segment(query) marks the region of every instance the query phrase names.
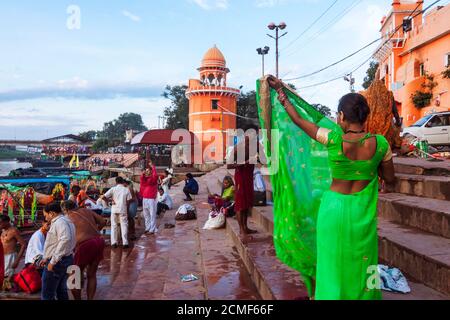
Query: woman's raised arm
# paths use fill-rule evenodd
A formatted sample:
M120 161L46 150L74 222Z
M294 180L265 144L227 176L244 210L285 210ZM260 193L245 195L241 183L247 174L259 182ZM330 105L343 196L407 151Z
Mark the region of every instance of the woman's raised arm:
M268 82L270 86L277 91L279 100L294 123L313 139L317 140L317 135L319 128L316 124L302 118L295 109L289 100L284 90L284 86L282 82L278 79L272 76L268 76Z

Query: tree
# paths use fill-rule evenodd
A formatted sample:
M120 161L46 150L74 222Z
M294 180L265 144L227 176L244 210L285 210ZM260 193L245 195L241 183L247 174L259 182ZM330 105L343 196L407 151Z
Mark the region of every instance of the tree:
M164 114L167 119L166 129L170 129L180 129L178 128L188 129L189 100L187 99L186 94L187 86L171 86L167 85L162 96L171 101L171 105L165 108Z
M80 137L89 141L94 141L96 138L98 134L98 132L94 130L88 130L90 131L83 132L79 134Z
M366 76L362 85L364 89L368 89L372 83L375 79L376 73L378 69L379 65L379 63L375 61L372 61L371 60L370 65L366 73Z
M256 91L252 91L245 93L241 92L241 93L237 102L237 129L245 129L249 126L259 126L258 116L258 112L256 100ZM246 118L240 118L244 116Z
M331 109L326 106L325 106L321 104L312 104L313 107L325 116L328 117L332 116Z
M98 138L94 143L92 147L92 149L94 152L103 151L107 150L110 145L110 144L107 138Z
M109 147L114 147L119 145L123 143L125 139L125 134L127 130L134 130L140 132L148 130L144 124L141 115L133 113L125 113L120 115L117 119L104 123L103 130L97 132L93 131L89 131L81 134L80 135L91 138L95 135L95 142L93 146L93 151L100 151L105 150Z
M103 134L108 138L118 138L123 139L124 135L127 130L134 130L140 132L148 130L148 129L144 124L141 115L133 113L125 113L120 115L118 119L105 123L103 129Z

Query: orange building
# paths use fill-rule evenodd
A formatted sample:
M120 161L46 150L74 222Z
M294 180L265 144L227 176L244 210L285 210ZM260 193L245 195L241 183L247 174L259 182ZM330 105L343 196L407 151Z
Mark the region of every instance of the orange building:
M186 95L189 100L189 130L197 136L202 145L203 158L203 162L223 161L226 151L226 132L230 129L236 129L236 122L237 100L241 90L227 87L227 74L231 71L227 68L225 58L221 51L215 46L206 52L203 58L201 66L198 70L200 73L200 79L190 79Z
M422 117L430 113L450 110L450 80L442 76L442 72L450 66L450 5L439 6L422 14L423 6L423 1L405 1L393 0L392 8L388 15L381 21L381 31L384 43L398 26L402 25L404 19L409 17L416 10L413 16L419 13L411 22L411 30L404 32L402 27L393 36L390 41L377 50L375 57L380 64L380 79L384 80L387 88L393 92L399 107L399 111L404 120L404 125L408 126L414 123ZM421 85L430 82L426 80L426 75L433 75L437 86L432 90L433 95L430 105L420 109L415 106L410 96L417 91L428 92Z

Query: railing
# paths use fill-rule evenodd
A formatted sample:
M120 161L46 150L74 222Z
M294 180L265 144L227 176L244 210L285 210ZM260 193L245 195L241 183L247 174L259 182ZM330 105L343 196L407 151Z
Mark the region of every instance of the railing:
M196 87L193 87L186 90L186 95L198 92L219 92L230 93L238 95L240 94L240 90L235 88L219 86L200 86Z

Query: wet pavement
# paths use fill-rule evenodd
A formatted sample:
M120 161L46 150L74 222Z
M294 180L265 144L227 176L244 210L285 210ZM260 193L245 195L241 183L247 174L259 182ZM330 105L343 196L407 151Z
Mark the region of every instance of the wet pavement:
M109 236L105 236L107 243L104 260L99 267L96 300L149 300L153 299L170 300L201 300L212 299L235 300L252 300L261 299L239 255L226 233L226 229L214 230L202 230L203 226L207 219L210 207L207 203L207 192L208 176L198 178L200 189L199 195L191 204L197 206L197 220L175 222L175 213L176 209L167 211L162 219L158 219L159 231L156 235L152 236L143 235L143 219L137 227L139 237L130 250L111 249ZM170 192L176 208L183 203L182 183L172 187ZM200 279L190 282L181 282L181 275L193 274ZM175 224L175 228L165 229L165 223Z

